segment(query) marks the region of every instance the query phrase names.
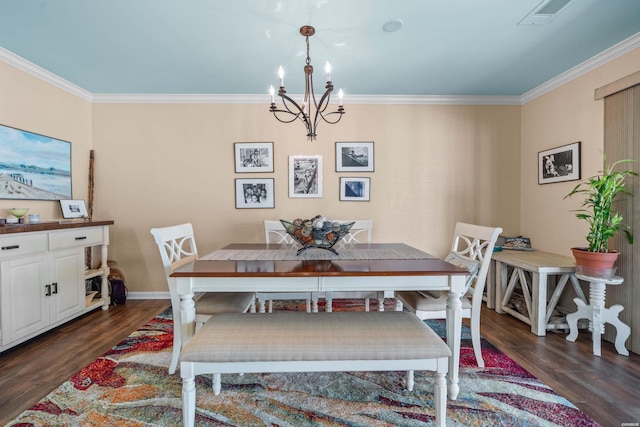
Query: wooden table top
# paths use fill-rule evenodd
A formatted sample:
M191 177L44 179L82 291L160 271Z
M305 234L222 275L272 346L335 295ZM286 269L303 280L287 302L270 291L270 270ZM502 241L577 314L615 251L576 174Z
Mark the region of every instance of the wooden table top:
M315 260L271 261L199 260L181 267L173 273L170 277L320 277L343 276L430 276L453 275L468 275L467 271L437 258L430 259L348 260ZM249 249L253 250L268 249L277 249L281 245L251 244L231 244L222 249ZM399 244L379 244L357 244L357 248L395 248L407 245Z

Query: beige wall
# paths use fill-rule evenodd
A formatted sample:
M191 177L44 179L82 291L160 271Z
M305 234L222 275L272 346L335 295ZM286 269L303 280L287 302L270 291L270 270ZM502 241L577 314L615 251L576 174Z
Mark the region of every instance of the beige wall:
M522 235L532 236L532 242L536 249L571 256L570 247L586 245L587 224L576 219L573 210L579 207L580 199L563 199L577 183L577 181L541 185L537 185L537 154L541 151L581 140L582 162L582 177L586 178L597 174L602 168L602 152L604 144L604 107L603 100L594 101L594 90L600 87L640 70L640 48L635 50L592 71L522 106L522 128L521 189Z
M501 226L512 233L519 231L519 168L520 106L502 106L347 105L347 115L339 125L320 124L318 141L307 142L302 124L281 124L270 115L265 105L202 105L169 104L125 105L104 104L93 107L93 140L96 153L96 217L115 219L110 256L124 268L131 291L160 291L165 290L158 253L148 229L188 221L194 224L200 252L204 253L232 242L264 242L262 219L306 217L321 214L338 219L374 219L374 241L408 243L437 255L446 254L455 222L459 220ZM320 199L288 199L288 158L290 154L323 155L324 197ZM274 141L274 174L234 174L233 142ZM374 141L375 172L364 174L339 174L335 172L335 141ZM275 177L275 209L235 209L234 178ZM371 202L339 202L338 186L339 176L371 176Z
M285 125L275 121L263 105L151 104L92 104L0 62L0 123L71 141L73 145L73 197L86 198L89 149L96 149L96 219L115 219L110 256L118 261L128 275L131 291L164 291L158 256L149 233L151 227L192 221L203 253L233 241L262 242L261 220L322 214L336 218L374 218L374 241L404 241L441 256L446 252L454 222L458 220L503 226L505 233L530 235L537 249L569 255L569 247L582 244L585 226L576 221L570 210L577 206L578 200L562 200L576 182L537 185L537 152L581 140L583 178L599 171L603 129L602 101L593 101L594 89L639 70L640 48L521 106L349 105L342 123L334 125L321 124L317 142L307 142L301 123ZM335 173L335 141L375 141L376 172L361 175L371 177L371 202L338 202L338 177L343 175ZM324 199L288 199L287 162L288 154L318 154L324 157ZM235 174L233 167L233 142L271 141L275 142L275 174ZM276 209L235 210L234 177L275 177ZM42 215L43 219L60 219L59 208L56 202L26 201L19 203ZM0 200L0 210L14 206L16 201Z
M12 67L0 61L0 124L17 128L72 142L72 190L74 198L87 199L88 185L89 152L91 148L91 107L90 103ZM61 215L59 203L50 201L30 201L0 200L0 217L8 216L6 209L14 207L28 207L31 213L39 213L42 219L60 219Z

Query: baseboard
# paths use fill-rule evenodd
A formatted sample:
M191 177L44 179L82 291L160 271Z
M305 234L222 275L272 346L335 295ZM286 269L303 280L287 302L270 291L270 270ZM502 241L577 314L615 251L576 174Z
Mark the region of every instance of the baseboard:
M128 299L136 300L155 299L163 299L170 300L170 295L168 291L164 292L130 292L126 295Z

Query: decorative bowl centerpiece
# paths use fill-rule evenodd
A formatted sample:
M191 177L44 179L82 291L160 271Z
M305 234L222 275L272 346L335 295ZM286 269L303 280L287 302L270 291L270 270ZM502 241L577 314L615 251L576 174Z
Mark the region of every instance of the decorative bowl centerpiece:
M332 247L348 234L354 222L344 223L340 223L332 221L320 215L318 215L310 219L305 219L297 218L291 222L281 219L280 221L289 235L303 247L298 250L297 255L308 249L313 248L325 249L332 252L337 255L339 253Z
M10 208L12 209L8 209L8 212L15 217L19 219L26 215L28 211L28 208Z

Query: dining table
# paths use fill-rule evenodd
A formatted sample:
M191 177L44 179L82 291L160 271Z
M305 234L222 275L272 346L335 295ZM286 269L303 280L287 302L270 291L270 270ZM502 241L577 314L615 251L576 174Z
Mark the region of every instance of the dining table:
M390 295L397 291L417 290L424 291L448 291L446 317L446 341L451 351L447 377L449 398L455 400L460 392L458 383L462 321L462 311L461 298L465 290L467 271L404 243L358 243L338 248L337 254L321 249L312 249L299 253L297 248L290 245L276 244L234 243L212 252L175 270L171 275L176 281L177 290L180 296L180 315L182 343L183 348L195 332L195 310L194 295L201 292L281 292L285 293L298 292L314 293L348 291L375 291ZM402 303L396 303L395 310L402 310Z

